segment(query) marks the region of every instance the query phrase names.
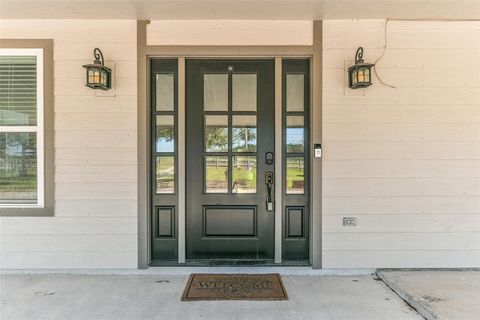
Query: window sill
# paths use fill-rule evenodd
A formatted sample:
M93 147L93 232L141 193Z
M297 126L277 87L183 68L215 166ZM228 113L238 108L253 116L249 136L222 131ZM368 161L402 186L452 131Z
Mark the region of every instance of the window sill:
M31 207L22 207L24 208L16 207L18 208L12 207L0 207L0 217L43 217L54 216L54 208L52 207L39 208Z

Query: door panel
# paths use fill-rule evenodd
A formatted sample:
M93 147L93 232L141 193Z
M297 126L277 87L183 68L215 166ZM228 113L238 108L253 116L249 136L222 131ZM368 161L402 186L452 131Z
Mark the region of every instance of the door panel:
M259 259L266 260L273 259L274 251L274 211L267 211L267 202L268 189L265 183L265 173L274 170L273 163L266 164L265 155L269 152L274 153L274 60L203 60L186 60L186 119L187 123L186 170L187 205L186 217L187 259ZM273 202L273 191L270 187Z

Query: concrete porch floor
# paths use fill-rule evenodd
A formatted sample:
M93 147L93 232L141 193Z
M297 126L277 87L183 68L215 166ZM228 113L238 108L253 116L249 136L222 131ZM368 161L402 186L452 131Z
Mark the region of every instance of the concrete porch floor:
M363 319L367 320L424 319L384 283L374 275L352 276L283 275L282 278L289 295L289 301L227 301L181 302L180 297L188 277L184 275L45 275L3 275L0 279L0 318L4 320L29 319L86 319L90 320L101 319L218 319L226 320L255 319ZM466 303L472 303L479 291L478 275L474 273L467 277L475 277L475 282L468 279L461 283L471 287L463 293L463 286L456 286L448 297L460 296L453 300L455 304L460 303L460 311L464 310L461 297L465 294L470 296ZM443 309L448 310L447 317L443 317L437 312L438 319L453 319L457 307L451 305ZM399 287L403 286L402 275L390 277L392 283L399 283ZM441 287L442 277L436 279L435 291ZM429 286L430 281L419 281L420 286ZM463 313L462 319L469 319L469 313ZM467 310L478 310L478 306L474 305ZM388 273L383 272L381 277L387 277ZM436 296L434 292L430 292L430 296Z

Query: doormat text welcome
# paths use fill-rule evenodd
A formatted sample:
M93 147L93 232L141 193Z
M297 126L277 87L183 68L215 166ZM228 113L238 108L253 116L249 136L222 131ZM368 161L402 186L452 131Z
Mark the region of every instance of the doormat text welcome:
M182 301L215 300L287 300L288 297L279 274L191 274L182 297Z

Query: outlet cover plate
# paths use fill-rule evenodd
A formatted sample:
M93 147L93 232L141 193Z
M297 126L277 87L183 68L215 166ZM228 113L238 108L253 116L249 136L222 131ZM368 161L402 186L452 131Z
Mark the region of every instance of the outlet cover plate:
M357 218L355 217L343 217L343 226L356 226L357 224Z

